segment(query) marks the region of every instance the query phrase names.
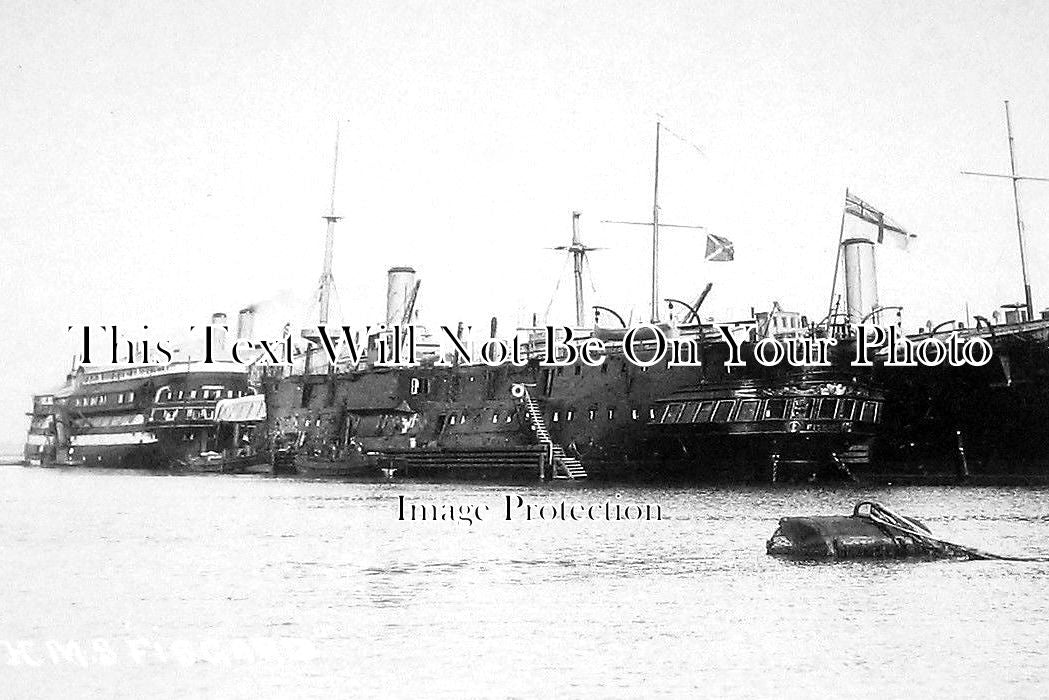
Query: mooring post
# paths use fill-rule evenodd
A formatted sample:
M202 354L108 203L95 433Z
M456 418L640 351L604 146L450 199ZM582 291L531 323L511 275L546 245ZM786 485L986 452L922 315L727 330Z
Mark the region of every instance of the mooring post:
M968 479L970 475L964 445L963 436L961 430L956 430L957 445L957 449L959 457L958 473L959 481L964 481Z

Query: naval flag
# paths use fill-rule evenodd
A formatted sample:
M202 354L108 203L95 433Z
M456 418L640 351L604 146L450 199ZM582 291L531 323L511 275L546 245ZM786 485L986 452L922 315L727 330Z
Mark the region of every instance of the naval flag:
M876 209L855 195L846 191L845 212L877 227L877 243L885 243L886 239L897 247L906 250L909 241L917 236L908 232L882 212Z
M727 238L707 233L705 260L710 261L730 261L734 260L734 249L733 242Z

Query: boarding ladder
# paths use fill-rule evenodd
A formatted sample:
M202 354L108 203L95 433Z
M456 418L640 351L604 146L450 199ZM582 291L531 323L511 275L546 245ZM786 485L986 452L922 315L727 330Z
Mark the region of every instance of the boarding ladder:
M541 406L531 395L526 387L522 387L523 391L522 400L527 409L528 415L537 437L547 448L548 459L555 479L570 479L574 480L587 478L587 474L579 458L568 456L560 444L553 442L543 416Z

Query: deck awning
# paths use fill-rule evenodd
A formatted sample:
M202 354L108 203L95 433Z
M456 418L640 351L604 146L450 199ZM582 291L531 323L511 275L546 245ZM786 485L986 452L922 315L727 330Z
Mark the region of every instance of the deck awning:
M265 395L257 394L237 398L223 399L216 403L214 422L242 423L249 422L259 422L266 419Z

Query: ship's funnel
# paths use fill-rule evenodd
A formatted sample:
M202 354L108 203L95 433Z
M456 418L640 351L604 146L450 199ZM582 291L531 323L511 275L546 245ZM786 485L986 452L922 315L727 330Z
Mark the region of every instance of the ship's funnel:
M415 271L412 267L399 266L388 269L388 283L386 317L386 323L387 327L411 321L411 318L405 319L415 286Z
M255 308L250 306L240 310L238 317L237 337L241 339L254 340Z
M212 331L213 335L213 347L218 350L224 350L226 345L226 330L221 327L226 325L227 317L225 313L220 312L212 313L211 324L214 327Z
M858 324L868 317L878 305L876 271L873 241L861 238L851 238L842 242L845 268L846 297L847 311L850 323Z

